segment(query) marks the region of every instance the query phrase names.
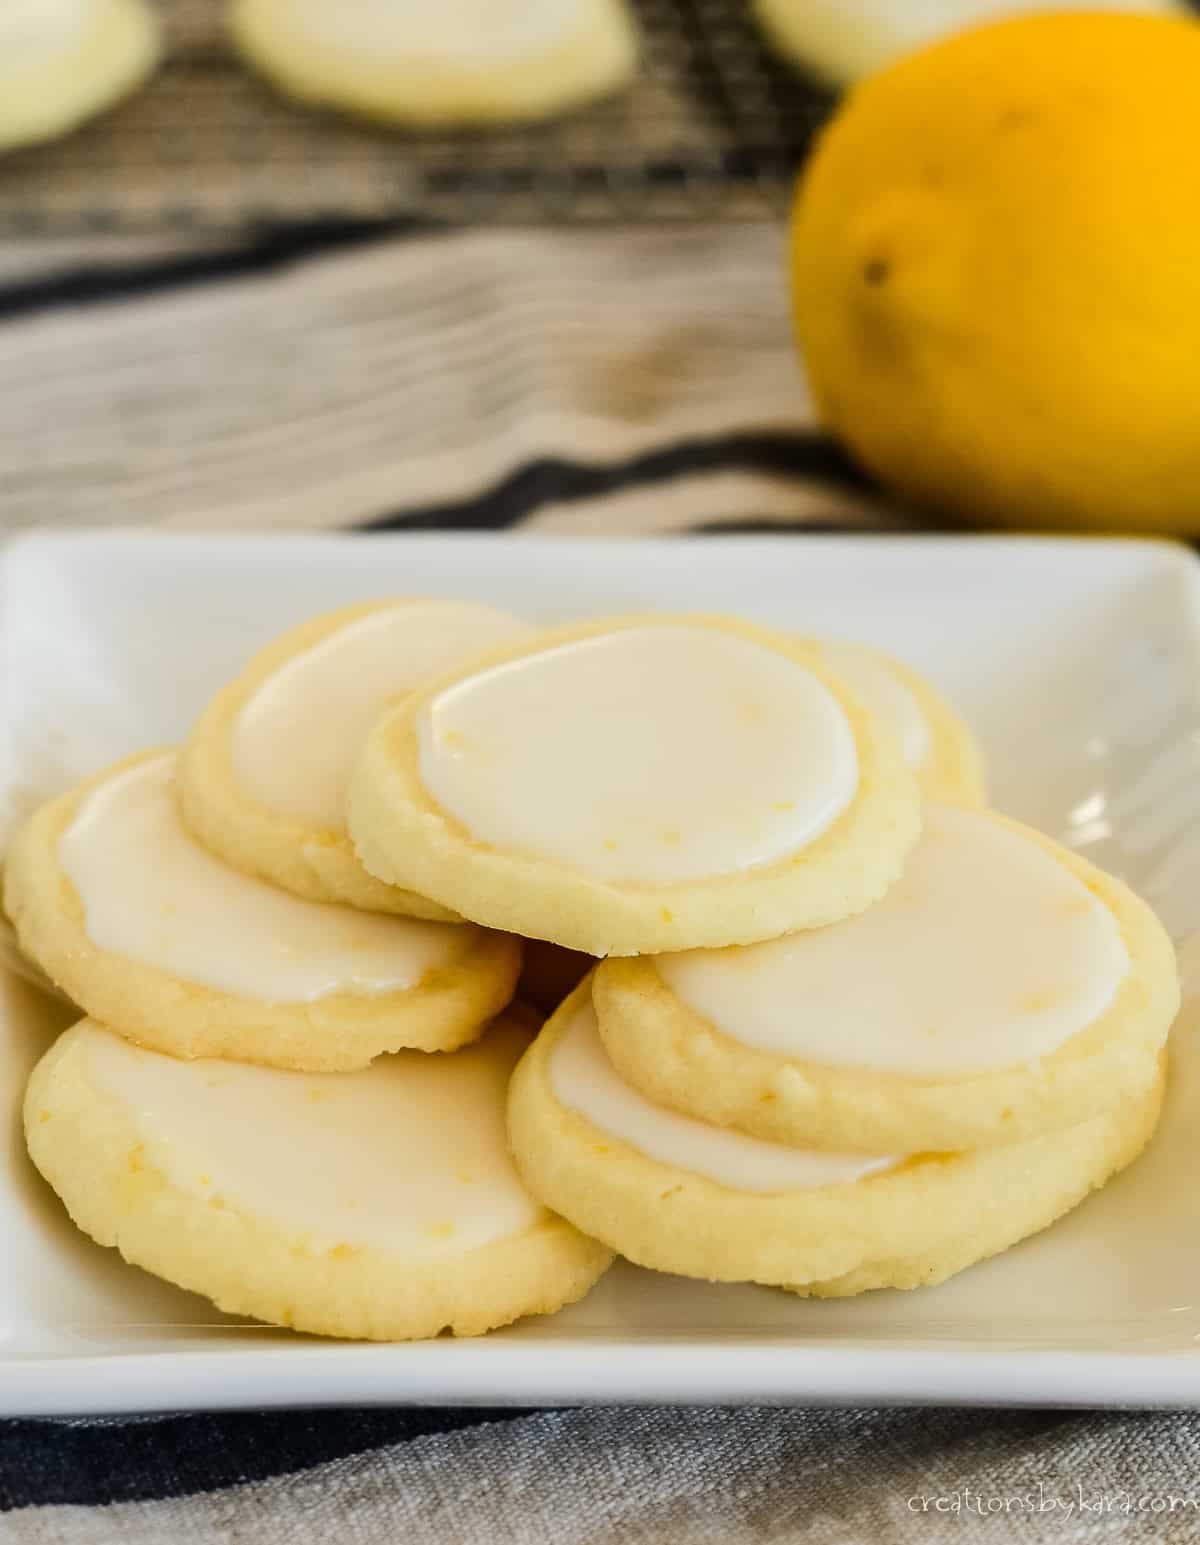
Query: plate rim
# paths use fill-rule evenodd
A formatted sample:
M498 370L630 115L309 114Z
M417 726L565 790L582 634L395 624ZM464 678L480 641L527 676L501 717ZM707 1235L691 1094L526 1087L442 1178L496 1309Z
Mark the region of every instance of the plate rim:
M528 1408L559 1404L887 1405L893 1404L1162 1409L1200 1409L1200 1347L1167 1353L927 1346L812 1346L780 1338L715 1348L701 1337L624 1343L606 1337L593 1345L532 1348L516 1341L443 1339L412 1344L276 1345L251 1354L241 1349L74 1356L0 1361L0 1416L129 1414L262 1407L364 1405L490 1405ZM616 1343L638 1358L634 1375L613 1356Z

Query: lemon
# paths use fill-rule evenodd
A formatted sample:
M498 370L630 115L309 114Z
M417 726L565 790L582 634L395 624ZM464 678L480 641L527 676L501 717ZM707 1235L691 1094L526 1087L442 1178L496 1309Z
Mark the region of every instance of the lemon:
M908 57L856 87L828 127L800 179L791 236L792 293L798 334L819 412L826 424L875 475L905 499L973 520L1020 526L1180 531L1200 530L1200 25L1187 19L1103 13L1027 16L964 33Z

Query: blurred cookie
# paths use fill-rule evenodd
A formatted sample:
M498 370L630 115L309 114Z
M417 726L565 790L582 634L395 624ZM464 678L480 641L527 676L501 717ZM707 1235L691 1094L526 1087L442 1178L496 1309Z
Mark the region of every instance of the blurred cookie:
M145 1045L178 1057L220 1057L313 1070L354 1069L401 1047L447 1052L473 1039L510 998L520 969L521 941L461 924L428 922L303 901L224 866L191 838L178 818L172 781L174 754L160 751L132 757L40 809L15 836L5 866L5 904L22 948L85 1012Z
M182 816L194 835L227 863L312 901L336 901L373 910L448 921L454 913L417 894L379 882L361 867L346 833L344 807L349 776L365 736L384 707L471 658L532 632L528 625L505 613L472 603L406 598L350 606L295 627L258 654L205 710L182 749L177 773Z
M444 1058L404 1052L357 1073L314 1075L212 1060L185 1063L136 1047L88 1020L65 1033L35 1068L25 1100L25 1134L31 1156L80 1229L130 1262L211 1299L223 1310L323 1335L384 1340L479 1334L524 1315L551 1312L586 1293L612 1260L610 1252L547 1211L524 1191L505 1148L504 1103L508 1074L530 1037L503 1019L477 1045Z
M366 741L349 789L348 820L359 856L372 873L480 922L599 956L750 942L843 918L873 903L893 881L919 830L919 792L897 744L860 706L815 647L727 617L645 615L558 628L504 649L406 700L379 720Z
M965 1148L1029 1138L1095 1117L1119 1097L1133 1098L1150 1086L1180 998L1173 947L1151 910L1119 882L1042 835L996 814L930 803L920 838L895 886L870 910L834 926L745 948L602 963L593 986L601 1033L617 1069L648 1097L687 1114L770 1140L803 1146L909 1152Z
M899 739L906 763L918 778L922 793L927 798L968 805L985 804L982 756L969 728L924 678L892 657L863 645L818 641L825 658L869 712L873 714Z
M1049 7L1044 0L899 0L750 0L750 7L771 49L803 74L833 85L848 85L943 37L1007 16L1046 10L1088 10L1145 11L1169 15L1187 12L1179 0L1061 0Z
M136 91L157 64L161 50L160 27L155 9L144 0L5 0L0 6L0 151L59 137Z
M306 103L339 109L391 124L425 128L541 119L624 87L633 77L637 61L637 35L625 0L442 0L436 6L414 0L262 0L233 0L228 16L237 49L282 91Z
M712 1126L654 1104L621 1079L604 1051L585 982L551 1020L518 1065L510 1086L509 1125L513 1156L526 1185L548 1206L638 1265L709 1280L747 1281L836 1293L935 1283L1047 1226L1136 1157L1151 1136L1162 1104L1165 1059L1150 1084L1131 1094L1118 1090L1106 1112L1059 1133L969 1152L878 1155L797 1149Z

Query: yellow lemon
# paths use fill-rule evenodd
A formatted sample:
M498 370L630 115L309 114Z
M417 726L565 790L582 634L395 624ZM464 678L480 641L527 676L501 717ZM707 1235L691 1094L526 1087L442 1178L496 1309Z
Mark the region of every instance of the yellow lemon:
M909 500L972 519L1010 525L1169 531L1200 530L1200 23L1132 14L1065 13L1020 18L965 33L910 56L855 88L824 134L800 180L792 228L791 271L797 332L824 423L884 482Z

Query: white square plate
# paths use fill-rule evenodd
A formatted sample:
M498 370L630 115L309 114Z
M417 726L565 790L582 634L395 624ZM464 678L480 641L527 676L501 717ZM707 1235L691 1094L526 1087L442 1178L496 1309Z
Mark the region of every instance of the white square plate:
M120 534L24 539L6 550L0 571L4 735L0 738L0 830L38 800L136 747L181 738L197 710L252 650L298 619L363 597L420 592L477 598L546 620L648 608L729 611L781 627L863 640L890 649L935 680L966 713L983 741L995 802L1121 872L1154 903L1180 942L1200 927L1200 695L1197 560L1181 547L1151 543L987 538L742 538L630 543L415 536L271 539ZM819 1303L756 1287L716 1287L618 1266L581 1305L481 1339L380 1347L325 1343L224 1319L204 1302L151 1279L78 1235L26 1161L16 1121L23 1079L62 1016L34 990L11 978L0 983L0 1104L7 1124L0 1154L0 1413L38 1414L304 1403L671 1401L735 1402L906 1401L1150 1405L1200 1405L1200 1205L1194 1180L1200 1073L1189 1012L1175 1035L1175 1079L1162 1131L1140 1164L1049 1232L935 1289Z

